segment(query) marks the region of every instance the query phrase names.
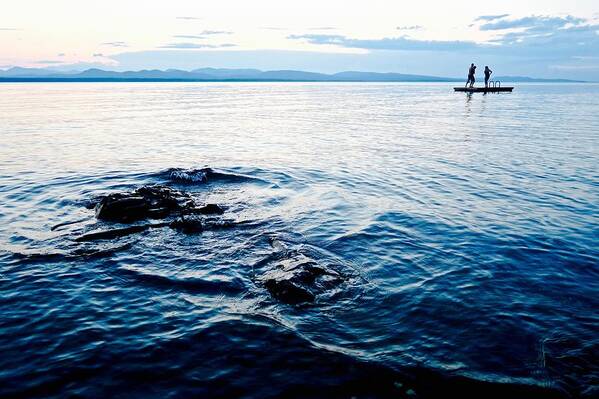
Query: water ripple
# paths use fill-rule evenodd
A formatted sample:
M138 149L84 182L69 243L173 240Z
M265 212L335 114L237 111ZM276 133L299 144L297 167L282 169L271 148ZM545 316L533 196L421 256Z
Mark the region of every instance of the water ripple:
M122 396L159 397L205 396L218 397L512 397L517 398L594 397L599 393L599 316L598 212L599 188L597 141L599 88L595 85L522 85L512 95L463 97L452 93L447 85L329 84L48 84L30 85L6 84L0 102L0 293L0 397ZM156 228L110 240L81 243L74 239L82 234L127 226L95 219L93 207L104 195L159 184L186 191L197 204L217 203L226 210L222 217L206 219L203 233L188 234L171 228ZM291 259L307 260L329 271L330 284L315 285L313 303L292 305L271 294L263 280Z

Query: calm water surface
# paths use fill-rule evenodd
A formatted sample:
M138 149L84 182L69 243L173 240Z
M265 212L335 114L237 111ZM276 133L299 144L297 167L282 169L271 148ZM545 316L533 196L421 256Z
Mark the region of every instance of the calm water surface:
M52 84L0 84L0 396L167 397L197 396L300 397L436 397L443 394L515 397L597 397L599 393L599 169L599 85L519 85L512 94L465 96L445 84L340 84L250 83L222 84L56 83ZM156 229L110 241L79 243L72 239L82 233L116 226L96 220L87 205L100 195L131 190L147 184L162 184L190 192L199 203L214 202L226 206L225 219L252 223L190 236L170 229ZM290 248L310 251L316 259L337 264L354 277L336 294L304 306L287 305L272 298L258 277L273 253L273 238ZM173 175L172 168L188 170L210 166L216 173L207 182L195 181L193 173ZM52 231L55 224L80 221Z

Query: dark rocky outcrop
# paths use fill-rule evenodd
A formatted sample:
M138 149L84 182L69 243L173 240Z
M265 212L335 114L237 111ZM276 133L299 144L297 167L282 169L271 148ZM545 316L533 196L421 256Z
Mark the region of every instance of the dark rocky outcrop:
M129 193L121 193L111 194L101 199L99 203L95 206L95 214L98 219L122 222L126 223L138 220L151 218L156 219L162 219L174 213L180 213L186 209L191 209L195 208L195 204L189 194L164 186L146 186Z
M209 217L223 214L224 210L221 206L214 204L197 205L189 194L167 186L156 185L142 187L130 192L117 193L97 198L94 206L96 218L101 220L122 223L132 223L150 219L167 219L166 221L157 223L136 224L128 227L90 232L75 238L75 241L80 242L115 239L142 232L151 228L159 228L168 227L187 234L193 234L203 232L206 221L209 227L217 228L237 224L233 222ZM55 226L51 230L86 220L82 220L62 223Z
M166 186L156 186L145 186L128 193L115 193L104 197L95 205L95 214L98 219L126 223L147 219L163 219L167 217L189 214L220 215L225 212L221 207L215 204L209 204L202 206L197 206L189 194Z
M290 304L296 304L314 302L317 295L340 284L343 280L342 276L334 270L328 269L318 265L316 261L300 253L293 253L276 263L275 269L268 272L262 277L263 284L272 296L282 302Z

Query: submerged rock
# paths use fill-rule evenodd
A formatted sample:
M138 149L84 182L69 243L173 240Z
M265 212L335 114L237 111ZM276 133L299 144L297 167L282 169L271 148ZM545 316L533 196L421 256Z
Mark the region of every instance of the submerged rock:
M177 230L186 234L192 234L201 233L204 229L203 220L198 218L183 218L175 220L169 224L170 228Z
M275 269L270 271L263 275L262 280L265 287L273 297L285 303L292 304L296 304L314 302L317 295L340 284L343 280L342 276L335 271L318 265L316 261L300 253L293 253L275 264Z
M169 176L170 180L180 183L204 183L208 182L209 176L213 174L213 170L210 168L193 169L189 170L185 169L174 168L169 170Z
M265 281L265 285L272 296L288 304L295 304L307 302L313 302L315 298L314 294L305 288L296 284L290 280L272 278Z
M137 233L142 232L152 227L161 227L163 226L143 225L138 226L133 226L124 228L93 232L85 234L76 238L75 241L78 242L84 242L101 240L112 239L118 238Z
M149 229L170 228L186 234L197 234L207 230L212 230L238 226L248 224L245 222L237 222L229 220L218 220L201 218L196 216L187 217L181 216L180 218L167 222L140 224L121 228L105 230L95 231L78 236L74 240L77 242L83 242L116 239L145 231Z
M190 213L193 213L205 215L221 215L224 213L224 209L218 205L216 204L207 204L205 205L191 210Z

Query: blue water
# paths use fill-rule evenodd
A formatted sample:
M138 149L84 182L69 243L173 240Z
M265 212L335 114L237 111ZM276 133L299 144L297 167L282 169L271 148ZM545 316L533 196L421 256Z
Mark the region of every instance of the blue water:
M453 93L449 84L435 84L151 83L57 83L0 85L0 396L8 397L329 397L599 397L599 111L599 85L519 85L512 94L472 95ZM198 203L217 203L227 208L222 220L244 223L191 235L171 229L155 229L112 240L81 243L73 239L86 232L123 226L96 220L90 207L98 196L154 184L168 185L192 194ZM270 295L259 277L272 268L273 240L291 251L299 251L326 265L336 265L346 280L312 304L288 305ZM210 167L216 172L207 182L194 179L193 168ZM52 225L77 221L51 232ZM190 172L173 174L173 167Z

